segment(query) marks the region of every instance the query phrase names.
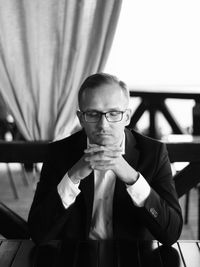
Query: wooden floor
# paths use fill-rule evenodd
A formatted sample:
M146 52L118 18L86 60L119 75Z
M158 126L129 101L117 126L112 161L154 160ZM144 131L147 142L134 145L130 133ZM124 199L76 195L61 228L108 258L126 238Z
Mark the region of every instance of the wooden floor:
M12 169L13 177L14 184L16 185L18 196L18 200L14 195L13 191L8 174L7 165L5 164L0 164L0 201L5 204L24 218L27 219L28 214L32 200L34 195L35 185L38 179L39 179L37 173L27 173L26 180L22 179L23 176L21 166L17 164L9 164L10 168ZM198 198L196 189L191 190L191 194L189 206L189 223L183 227L183 230L180 239L186 240L197 239L197 204ZM185 197L180 198L180 202L183 212L184 216L184 203Z

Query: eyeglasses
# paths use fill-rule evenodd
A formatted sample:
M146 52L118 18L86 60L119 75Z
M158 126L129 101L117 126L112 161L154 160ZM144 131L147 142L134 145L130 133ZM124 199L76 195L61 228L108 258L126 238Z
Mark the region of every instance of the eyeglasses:
M103 115L104 115L108 122L118 122L122 120L123 116L123 115L126 111L126 110L124 111L111 111L105 112L93 111L89 111L81 112L83 115L85 121L89 123L95 123L100 121Z

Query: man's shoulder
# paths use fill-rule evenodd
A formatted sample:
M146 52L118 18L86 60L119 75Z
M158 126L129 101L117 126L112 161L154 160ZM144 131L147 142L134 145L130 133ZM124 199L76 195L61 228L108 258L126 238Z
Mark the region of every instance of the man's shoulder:
M152 138L146 135L144 135L144 134L133 129L127 129L128 133L132 135L135 140L136 146L139 148L145 148L149 149L149 147L155 147L153 148L164 146L164 145L160 140Z
M55 140L50 143L52 144L62 144L66 142L70 142L70 141L75 139L79 139L84 136L84 131L82 130L80 130L76 132L71 134L72 135L69 135L61 139Z
M72 147L72 146L75 147L82 145L85 141L83 140L86 140L85 135L83 130L73 133L73 134L62 139L56 140L49 143L49 149L53 150L57 149L56 150L60 149L61 150Z
M126 129L126 131L130 132L134 137L137 140L135 141L139 141L143 142L142 141L150 143L155 143L160 144L161 142L160 140L153 138L150 137L142 133L137 131L134 129Z

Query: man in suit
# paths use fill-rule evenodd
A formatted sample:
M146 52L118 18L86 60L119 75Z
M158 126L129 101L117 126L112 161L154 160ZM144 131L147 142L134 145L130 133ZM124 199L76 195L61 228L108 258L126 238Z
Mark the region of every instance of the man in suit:
M165 145L160 142L144 136L133 130L128 130L127 127L130 121L131 113L129 106L129 92L125 84L114 76L103 73L98 73L88 77L83 83L79 91L78 99L80 110L76 112L83 129L67 138L50 143L47 159L42 168L41 175L30 211L28 220L32 237L35 242L42 242L54 239L138 239L152 240L156 239L164 244L171 245L179 238L182 228L182 216L175 189L169 160Z

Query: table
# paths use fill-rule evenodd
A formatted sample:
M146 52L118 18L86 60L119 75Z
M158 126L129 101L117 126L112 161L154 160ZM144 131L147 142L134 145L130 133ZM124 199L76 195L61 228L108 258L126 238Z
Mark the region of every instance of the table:
M76 267L82 266L93 267L127 267L131 266L138 267L146 266L155 267L175 267L177 266L200 267L200 241L179 241L170 247L163 246L158 241L135 241L135 242L126 240L114 241L81 241L83 242L69 241L63 242L55 240L39 246L35 246L31 240L0 240L0 267L30 267L28 266L42 267L48 266L49 267L71 266Z
M171 163L176 162L188 162L188 165L185 167L174 176L174 179L177 193L179 198L185 194L186 194L185 211L185 222L187 223L188 219L189 201L189 192L192 188L197 187L198 193L198 216L197 214L198 220L198 239L200 239L200 136L184 135L170 135L166 137L161 141L165 142L168 150L170 161Z
M179 197L180 197L187 193L191 189L195 187L200 181L200 174L199 176L200 170L200 136L182 135L170 135L166 137L161 140L166 144L169 155L170 163L177 162L188 162L189 164L174 177L177 191Z

